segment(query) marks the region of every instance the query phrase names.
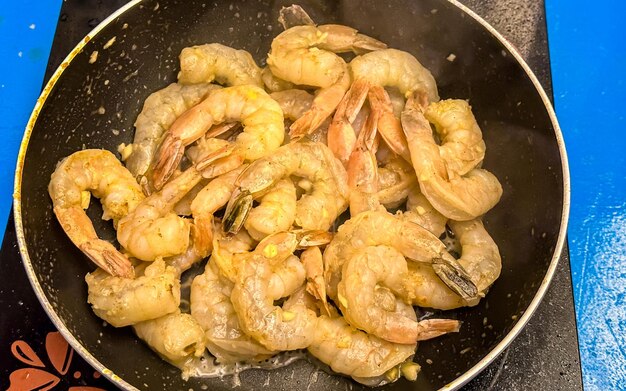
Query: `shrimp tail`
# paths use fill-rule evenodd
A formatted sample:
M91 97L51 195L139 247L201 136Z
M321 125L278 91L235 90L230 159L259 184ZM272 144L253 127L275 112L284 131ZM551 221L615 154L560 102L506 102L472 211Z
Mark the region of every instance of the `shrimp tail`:
M296 229L289 231L296 235L297 247L299 249L305 249L311 247L321 246L330 243L334 235L330 232L322 230L316 230Z
M294 26L307 25L315 26L315 23L301 6L294 4L288 7L282 7L279 13L278 21L283 27L286 30Z
M387 44L376 39L363 34L358 33L352 46L354 53L358 55L378 50L387 49Z
M156 190L160 190L169 179L179 165L184 153L184 145L181 139L169 133L163 141L160 147L159 152L156 156L155 164L152 172L153 186Z
M464 300L469 301L478 298L479 293L476 285L472 282L471 278L468 274L458 262L454 262L440 258L434 258L432 265L433 269L439 278L453 291L463 298Z
M110 243L100 239L94 239L82 243L79 248L85 255L97 265L111 275L128 278L134 278L134 271L128 258L120 252Z
M459 332L460 328L462 322L457 320L449 319L427 319L429 320L424 320L417 323L417 341L421 341L431 339L453 332Z
M223 220L222 227L223 232L227 233L236 234L240 230L247 218L252 207L253 201L252 194L248 191L240 191L236 190L229 202L226 209Z
M309 134L321 126L322 123L328 118L329 114L324 110L312 108L294 122L291 124L289 134L291 140L297 140Z

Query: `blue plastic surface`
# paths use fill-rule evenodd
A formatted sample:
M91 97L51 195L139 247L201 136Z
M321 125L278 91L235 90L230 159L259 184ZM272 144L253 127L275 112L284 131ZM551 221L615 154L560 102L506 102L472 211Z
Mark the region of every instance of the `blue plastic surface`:
M605 0L590 2L563 0L546 0L548 31L556 111L563 131L569 156L572 184L572 206L568 233L584 384L586 391L626 389L626 136L625 106L626 102L626 33L624 22L626 2Z
M5 227L11 206L16 158L27 121L41 91L43 78L47 64L62 0L20 0L11 2L11 6L3 5L0 9L0 131L2 137L0 144L0 237L4 236Z

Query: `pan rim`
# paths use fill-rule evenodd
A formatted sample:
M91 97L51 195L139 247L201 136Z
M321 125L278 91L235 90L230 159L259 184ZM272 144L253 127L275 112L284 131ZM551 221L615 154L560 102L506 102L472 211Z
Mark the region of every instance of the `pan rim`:
M130 9L143 2L143 0L132 0L106 18L83 38L64 59L44 87L29 118L19 149L14 180L13 207L14 222L19 250L27 276L39 302L54 325L77 353L104 376L118 387L127 390L138 390L105 366L75 338L58 315L48 300L31 263L23 228L21 201L21 190L23 166L31 135L40 112L54 86L67 67L91 39L118 17ZM482 26L508 50L522 68L532 83L543 102L553 127L561 162L563 182L563 206L559 231L553 255L543 280L526 310L506 336L484 357L476 364L454 380L440 389L445 390L456 390L466 384L481 372L499 356L519 334L533 315L545 295L554 275L564 248L569 217L571 192L568 160L563 136L551 101L537 78L516 48L491 25L469 8L455 0L445 0L468 15Z

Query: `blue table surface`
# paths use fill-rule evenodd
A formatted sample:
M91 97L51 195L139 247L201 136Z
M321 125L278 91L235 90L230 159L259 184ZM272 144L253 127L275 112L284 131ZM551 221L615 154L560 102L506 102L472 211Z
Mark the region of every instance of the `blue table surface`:
M626 79L626 30L621 22L626 12L626 3L608 0L595 1L592 11L583 1L546 0L549 44L556 111L564 134L570 163L572 188L572 206L568 234L584 383L586 390L626 389L626 203L626 138L620 135L625 127ZM0 147L0 234L2 234L12 200L13 176L17 153L27 119L39 93L61 4L61 0L20 0L0 10L0 116L0 129L5 138Z

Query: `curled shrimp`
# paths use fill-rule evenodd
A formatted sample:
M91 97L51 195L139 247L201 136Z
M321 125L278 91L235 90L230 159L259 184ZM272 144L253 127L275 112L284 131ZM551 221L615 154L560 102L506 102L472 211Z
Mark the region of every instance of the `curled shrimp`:
M397 367L411 357L415 352L416 344L399 344L386 341L357 329L352 326L331 307L331 313L327 315L321 315L317 319L313 340L307 349L312 355L324 363L330 366L333 371L350 376L358 382L366 384L380 384L379 377L383 376L390 370ZM303 305L312 310L317 311L317 303L308 293L301 289L293 294L285 305ZM403 306L407 316L415 318L415 312L408 306Z
M394 157L390 161L383 165L378 167L378 191L377 196L380 202L387 208L396 208L409 198L415 188L419 189L413 167L403 159L398 157Z
M173 83L165 88L151 94L145 101L143 107L134 124L135 130L133 143L129 145L130 154L124 160L126 166L141 184L145 186L146 176L157 149L162 136L180 115L203 100L210 91L222 87L206 83L190 85L185 85Z
M294 221L297 207L296 189L291 179L287 178L279 181L259 200L259 205L251 209L244 225L249 234L256 240L260 240L269 235L290 229Z
M92 223L84 210L89 206L90 193L101 200L104 220L113 219L113 224L116 228L120 220L134 210L144 198L142 191L132 175L110 151L93 149L76 152L62 160L52 175L48 188L53 204L53 210L63 229L73 243L90 259L97 265L111 275L123 277L132 277L133 271L130 261L109 242L98 238Z
M292 255L297 245L296 235L292 233L280 233L264 239L242 264L237 276L237 280L231 294L231 301L240 321L243 330L270 350L292 350L308 347L313 337L316 315L305 306L299 305L292 306L288 310L274 305L274 301L280 299L286 292L282 289L271 288L270 281L275 269L292 258L299 264L299 260ZM288 285L296 286L304 284L304 272L298 280Z
M193 357L200 357L203 353L205 349L205 338L203 330L191 314L176 312L156 319L135 324L133 327L138 337L144 341L153 350L166 360L179 368L185 372L186 366Z
M320 230L327 230L341 213L345 210L348 194L345 169L324 144L305 141L282 146L271 154L252 163L248 167L239 177L236 182L237 188L228 204L224 217L223 226L225 231L235 233L241 228L252 205L253 198L274 185L282 179L291 176L306 178L311 184L310 193L302 195L296 204L295 225L305 229Z
M445 162L449 177L460 176L464 175L479 165L484 158L486 148L482 137L482 133L467 101L449 99L429 104L425 111L424 115L427 120L435 125L435 129L440 138L439 154Z
M440 237L445 231L445 227L448 220L447 218L437 211L420 191L418 186L414 186L409 192L407 201L406 210L403 214L403 218L419 225L431 232L435 237Z
M275 150L282 144L284 137L284 120L282 111L279 105L261 88L248 85L225 88L213 91L206 99L186 112L175 121L167 132L156 156L153 172L153 184L156 189L160 189L170 177L178 166L183 156L185 147L202 137L213 125L228 122L241 122L243 126L243 132L238 135L234 143L235 147L234 155L249 161L257 159Z
M325 279L329 296L334 299L338 298L337 286L342 277L342 269L345 262L367 246L385 246L394 248L406 258L412 261L433 264L437 261L440 266L436 273L452 289L456 289L468 299L476 297L478 293L470 278L459 265L457 261L448 253L443 243L431 233L418 225L390 214L385 211L368 211L359 214L347 221L340 227L337 233L324 252Z
M364 54L356 57L350 63L350 70L354 79L364 79L368 81L373 85L385 87L396 87L405 97L417 90L423 90L427 92L429 100L434 102L439 100L436 83L430 71L421 65L417 59L409 53L395 49L383 49Z
M159 191L154 193L144 200L130 213L119 221L117 233L117 239L126 250L136 258L146 261L152 261L160 257L168 257L183 254L190 246L190 233L196 234L193 241L200 256L206 256L210 250L211 240L211 225L202 220L195 220L192 228L192 223L187 219L179 217L173 210L175 205L192 189L199 183L202 178L201 169L205 164L210 165L213 160L223 157L231 153L232 149L225 148L217 151L200 164L189 168L180 175L168 183Z
M502 188L496 177L487 170L474 168L465 174L450 176L446 161L440 156L440 148L433 139L431 127L423 113L426 106L424 94L418 92L410 97L402 116L402 126L407 139L413 165L417 175L421 191L431 204L442 214L450 219L462 221L472 219L482 215L492 208L499 200L502 194Z
M252 85L263 88L263 83L261 79L261 71L248 51L243 50L239 50L217 43L202 45L184 48L179 57L181 70L178 75L179 82L185 84L208 83L215 81L223 85L231 86L246 85Z
M132 279L113 276L100 269L86 275L85 279L88 287L88 301L96 315L115 327L122 327L157 318L176 311L180 303L180 286L179 275L176 269L166 265L163 260L158 260L152 263L139 265L135 270L136 278Z
M464 298L444 284L435 271L437 264L429 265L414 263L409 263L409 272L404 284L407 294L406 298L413 304L418 306L446 310L466 306L473 306L477 304L500 274L501 270L501 259L497 245L490 236L479 219L463 222L449 221L450 226L461 246L461 256L458 260L475 286L478 292L477 296L473 298Z
M394 291L401 295L403 281L407 273L407 263L403 255L392 247L384 246L369 246L358 252L344 263L342 273L342 279L338 286L338 303L346 320L352 325L378 337L391 342L406 344L412 344L418 341L430 339L452 332L458 332L460 324L457 320L443 319L430 319L418 322L413 317L406 317L406 311L401 310L402 303L397 301Z
M352 51L356 53L384 48L386 45L374 39L358 33L357 30L342 25L330 25L316 26L307 25L291 27L277 36L272 42L271 51L268 55L267 63L273 74L279 78L300 85L314 86L319 88L310 110L290 126L290 136L294 138L301 137L312 132L320 126L324 120L330 116L343 96L350 86L350 77L347 65L344 60L334 53L348 52Z
M261 361L277 353L267 349L253 338L244 333L230 299L233 283L221 275L215 263L210 261L206 266L204 273L195 277L192 283L190 302L191 313L205 332L207 347L220 363L228 363L242 361Z

